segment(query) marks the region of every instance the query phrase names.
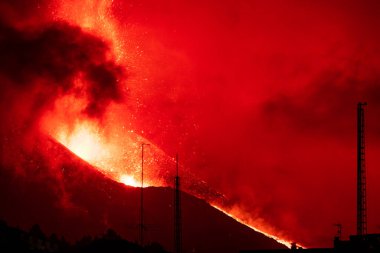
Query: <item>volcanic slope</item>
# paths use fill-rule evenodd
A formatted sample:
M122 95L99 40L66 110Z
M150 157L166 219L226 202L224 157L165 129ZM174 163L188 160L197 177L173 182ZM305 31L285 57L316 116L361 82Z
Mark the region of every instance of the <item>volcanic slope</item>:
M39 224L47 234L54 233L62 235L70 241L77 240L86 235L101 235L107 228L111 228L120 233L125 239L138 242L140 209L140 188L133 188L114 181L105 176L93 167L76 156L63 146L48 138L41 138L30 150L14 150L13 162L2 162L0 173L0 218L13 226L29 229L33 224ZM254 231L214 208L204 201L183 192L182 202L183 252L237 252L241 249L267 249L286 248L274 240ZM145 226L144 243L157 242L163 245L167 250L172 251L174 226L173 219L173 192L172 188L154 187L144 188L144 222Z

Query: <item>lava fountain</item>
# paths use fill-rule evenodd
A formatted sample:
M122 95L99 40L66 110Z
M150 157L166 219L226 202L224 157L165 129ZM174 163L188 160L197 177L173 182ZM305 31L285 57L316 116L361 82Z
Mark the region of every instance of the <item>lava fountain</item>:
M81 99L76 95L71 94L57 99L54 108L43 117L42 124L42 129L54 139L66 147L79 157L94 166L105 175L116 181L129 186L137 187L141 186L140 176L141 172L141 163L144 162L144 186L170 186L173 178L175 165L173 157L168 155L156 145L143 137L142 133L135 132L133 125L126 125L126 117L136 117L122 105L112 104L108 106L105 115L102 119L96 119L83 116L82 112L85 99ZM126 59L129 52L133 55L133 50L127 47L109 11L112 2L104 0L92 1L65 1L56 15L56 20L62 20L81 27L85 31L100 37L105 41L110 42L110 53L109 57L119 64L126 65ZM184 190L199 197L209 200L210 205L212 205L239 222L278 241L290 248L290 242L272 234L280 234L273 229L269 228L262 222L251 218L238 208L229 208L218 202L210 200L210 196L203 196L185 188ZM143 143L151 144L146 149L146 154L143 162L141 154ZM82 9L89 10L83 13ZM186 177L192 177L189 173Z

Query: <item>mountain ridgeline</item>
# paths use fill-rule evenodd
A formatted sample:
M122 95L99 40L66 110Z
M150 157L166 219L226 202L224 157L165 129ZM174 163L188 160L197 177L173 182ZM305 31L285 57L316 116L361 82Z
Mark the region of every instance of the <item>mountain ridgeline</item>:
M41 138L32 150L15 150L15 157L20 156L16 163L2 162L0 170L0 219L5 221L11 226L17 226L23 229L28 229L35 224L39 224L42 230L49 234L54 233L65 238L69 242L75 242L86 236L98 236L110 229L119 233L122 238L131 242L137 243L139 236L140 200L140 189L126 186L110 179L99 172L93 167L73 154L63 146L48 138ZM204 201L188 194L182 192L182 244L183 252L237 252L242 249L281 249L286 247L274 240L254 231L214 208ZM150 245L156 242L169 252L173 252L174 228L173 189L161 187L149 187L144 189L144 245Z

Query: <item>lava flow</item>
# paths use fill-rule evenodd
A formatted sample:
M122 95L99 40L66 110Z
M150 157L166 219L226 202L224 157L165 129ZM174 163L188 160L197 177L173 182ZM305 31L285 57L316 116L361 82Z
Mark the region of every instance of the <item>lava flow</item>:
M140 150L139 141L143 138L136 136L131 132L123 134L123 138L128 139L128 143L125 143L123 148L119 148L120 143L113 143L107 142L107 138L103 136L98 126L89 122L85 122L81 124L77 124L71 132L66 129L59 130L55 136L56 140L66 147L79 157L94 166L103 173L116 181L135 187L141 187L141 180L138 179L141 172ZM143 186L147 187L152 185L161 186L162 184L158 179L151 179L151 174L149 171L153 165L154 161L149 157L145 157L145 165L147 169ZM145 139L143 143L148 143ZM132 140L134 137L138 140Z
M167 155L157 146L134 131L134 124L125 119L136 119L136 111L129 111L128 106L113 104L109 105L105 115L99 120L89 117L83 117L81 105L86 104L86 99L78 102L77 94L60 98L55 102L55 106L44 118L44 130L51 136L81 158L97 168L101 172L114 180L129 186L141 187L141 167L143 162L144 170L144 187L151 186L166 186L170 185L174 170L174 161L172 157ZM107 57L122 65L127 69L149 68L152 66L136 66L141 64L141 53L135 43L131 42L132 34L127 34L128 38L124 40L119 27L112 18L110 10L113 1L100 0L98 1L66 1L61 4L55 18L79 26L85 31L100 37L109 44L110 48ZM219 204L218 209L240 222L272 238L289 247L290 243L266 232L265 225L261 223L260 230L256 228L255 221L244 222L243 219L239 219L239 212L230 213ZM133 76L129 80L134 89L121 88L133 92L139 92L139 84L137 80L142 77ZM145 156L142 160L142 153L143 143L150 144L145 146ZM184 190L194 194L192 190L184 189ZM199 196L208 200L209 196ZM127 100L134 99L128 96ZM135 101L138 105L142 102ZM136 54L140 56L137 60Z
M66 147L77 156L95 167L101 172L114 180L133 187L141 187L141 143L150 145L145 148L144 169L144 178L143 187L154 186L167 186L165 179L165 175L162 171L162 165L158 162L168 160L163 156L163 152L147 140L137 135L132 131L125 131L121 134L111 135L107 135L97 124L88 120L87 121L76 123L72 130L61 125L48 133L57 141ZM111 136L123 136L118 138Z
M147 140L129 130L123 134L123 139L128 141L123 142L124 148L119 146L121 142L110 143L105 141L106 139L97 128L96 125L86 122L76 126L72 132L68 132L63 130L57 132L56 140L65 146L75 154L84 160L93 165L101 172L112 179L128 186L137 187L141 187L141 147L141 143L148 144ZM162 150L150 143L149 144L153 148L144 159L146 169L144 177L144 187L153 186L170 186L170 180L167 178L172 178L174 170L167 173L166 177L161 173L151 173L159 171L168 166L174 168L174 159L164 154ZM210 201L211 205L225 214L250 228L267 236L288 247L292 246L290 242L280 238L265 231L265 225L261 223L261 230L254 226L255 222L249 219L249 215L245 214L245 216L239 208L227 208L216 201ZM124 154L124 159L120 159L117 154L121 152L117 150L129 150L129 152ZM208 198L204 195L190 191L188 192L202 198ZM154 159L148 158L153 155ZM246 217L245 219L238 217Z

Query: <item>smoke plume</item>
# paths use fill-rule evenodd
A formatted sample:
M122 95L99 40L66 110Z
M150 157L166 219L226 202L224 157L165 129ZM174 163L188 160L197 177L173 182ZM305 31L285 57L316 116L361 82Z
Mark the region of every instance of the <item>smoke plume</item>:
M122 100L121 82L124 77L123 69L112 61L109 49L105 42L93 36L82 31L80 27L75 27L63 22L51 23L45 26L31 28L24 30L15 28L4 22L0 23L0 52L2 56L0 60L1 97L3 122L17 123L20 128L25 129L32 128L43 112L53 106L55 100L68 94L73 94L79 99L84 99L85 103L82 112L85 117L100 118L110 103Z

